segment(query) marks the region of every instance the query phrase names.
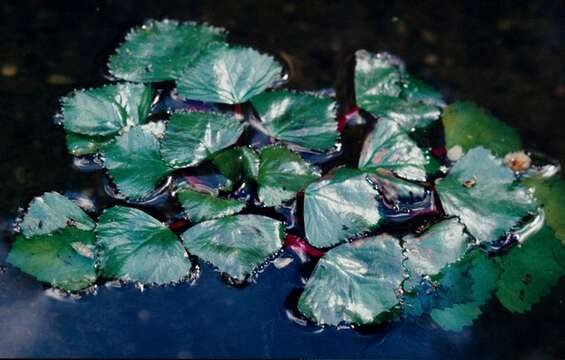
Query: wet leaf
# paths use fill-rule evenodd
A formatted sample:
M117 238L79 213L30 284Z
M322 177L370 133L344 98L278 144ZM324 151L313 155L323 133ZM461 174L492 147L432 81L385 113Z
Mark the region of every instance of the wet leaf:
M186 214L191 222L199 222L212 219L219 218L234 214L239 212L245 207L246 203L239 200L225 199L209 194L190 189L181 189L177 194L178 199L184 209Z
M502 156L510 152L520 150L522 147L520 139L516 130L500 121L494 117L484 109L477 106L469 102L457 102L450 105L446 108L442 119L445 131L445 140L447 148L451 148L459 144L465 152L477 146L482 146L491 150L498 156Z
M365 139L359 160L358 167L364 170L373 170L380 168L392 171L397 175L406 179L421 181L426 181L426 166L428 161L424 152L397 123L389 120L382 119L378 121L373 130Z
M565 182L559 175L548 179L536 177L528 178L523 181L526 186L534 188L534 195L540 204L542 204L545 215L545 219L547 223L555 233L555 235L565 246L565 214L563 214L563 207L565 203Z
M271 91L254 97L251 101L259 116L266 133L276 139L291 142L306 148L321 151L329 150L334 146L338 138L336 115L336 105L333 100L309 94L284 91Z
M536 205L526 189L516 184L513 172L505 166L500 159L494 157L489 150L479 147L469 150L453 167L447 177L439 181L436 187L445 212L450 215L458 216L468 230L478 241L482 243L495 241L517 224L527 215L536 210Z
M81 230L90 230L94 229L95 225L94 221L76 204L64 196L56 192L48 192L39 197L34 198L31 202L20 226L24 236L28 238L37 235L49 234L57 230L70 226L76 227Z
M131 199L140 199L146 197L153 191L160 181L172 171L161 159L159 141L149 129L138 126L132 128L127 132L119 136L113 141L102 148L101 151L104 164L110 176L116 185L119 192Z
M340 169L330 178L321 180L308 186L305 191L304 206L304 219L306 236L309 243L317 247L328 247L339 243L355 235L377 228L381 222L381 216L379 212L379 205L377 200L378 192L369 182L366 175L358 171L347 169Z
M410 276L408 280L404 282L404 288L408 289L417 285L420 281L422 276L427 275L432 276L438 274L445 267L450 264L458 261L465 253L469 245L470 240L468 236L464 231L465 227L455 218L452 218L433 225L422 234L418 236L414 235L408 235L403 238L403 246L407 259L404 264Z
M215 155L212 162L222 174L234 181L244 180L249 181L255 181L259 174L260 159L259 156L252 148L244 146L225 150Z
M403 79L403 88L402 93L404 97L407 101L414 102L420 102L424 104L431 105L442 108L446 106L445 102L441 93L436 90L422 81L411 76L407 74L404 74Z
M13 244L7 260L11 264L39 280L50 284L55 287L70 291L76 291L88 287L94 283L97 277L94 265L94 243L95 237L94 232L68 227L49 235L36 235L27 239L20 235Z
M198 56L212 44L225 41L226 34L223 29L191 23L181 23L170 20L161 21L151 21L140 27L134 28L126 35L125 42L118 47L115 54L110 57L108 66L110 72L113 76L131 81L142 82L154 82L174 79L173 74L183 69L183 67L194 62Z
M181 281L187 276L191 268L191 264L181 243L175 234L165 225L139 209L129 208L121 206L115 206L104 211L100 217L97 229L97 244L99 248L99 254L101 273L105 278L139 282L145 284L167 284Z
M557 285L561 277L565 275L565 248L554 235L550 228L546 226L526 240L521 246L511 249L509 253L500 260L503 272L498 282L498 289L496 294L502 305L512 312L522 313L530 310L532 305L540 301L542 297L548 294L553 287Z
M300 156L288 149L277 146L271 146L263 149L260 155L260 166L257 181L259 187L258 192L259 198L262 203L267 206L275 206L293 198L297 192L304 190L308 185L319 178L308 163L303 160Z
M256 215L232 215L215 220L211 220L200 223L189 229L181 236L186 248L191 254L211 263L221 271L240 281L244 280L248 276L269 257L281 248L284 235L284 227L282 223L268 217Z
M400 303L397 293L400 288L404 275L402 267L403 255L398 240L386 234L341 245L330 250L320 259L299 300L298 307L302 314L318 324L337 325L344 322L358 325L378 322L383 315Z
M63 125L68 132L90 136L105 136L114 135L127 126L135 126L144 122L149 112L152 100L152 92L151 87L140 84L122 83L89 90L77 90L70 96L62 98L62 103L64 120Z
M218 113L206 112L180 112L172 115L168 123L162 145L161 152L163 159L171 166L175 168L194 166L207 159L217 152L236 143L244 129L244 125L234 117Z
M88 136L77 134L71 133L67 133L66 138L66 142L68 151L74 156L80 156L93 154L97 153L99 148L112 140L112 137L100 137Z
M182 71L176 74L177 89L179 94L189 99L210 102L232 104L244 103L253 97L261 93L281 80L282 67L271 56L262 54L250 48L216 46L203 54L194 64L190 64Z

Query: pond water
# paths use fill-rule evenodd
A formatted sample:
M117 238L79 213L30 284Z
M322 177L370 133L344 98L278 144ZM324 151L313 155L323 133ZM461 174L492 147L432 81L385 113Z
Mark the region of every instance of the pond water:
M21 207L25 207L32 197L51 190L87 196L100 208L108 205L100 173L76 172L66 151L63 130L51 121L59 106L57 98L76 88L94 87L105 81L105 61L128 29L151 17L204 21L230 29L232 42L244 44L278 55L290 68L290 87L308 90L336 86L340 100L345 103L351 100L349 57L356 48L395 53L406 61L409 71L442 91L450 99L470 99L490 109L500 118L517 127L528 148L538 150L565 163L564 127L558 124L565 113L565 41L564 6L557 1L529 2L527 7L509 4L405 5L387 7L369 2L354 7L343 1L327 6L317 2L281 2L267 5L246 1L200 4L169 2L162 4L134 1L62 3L46 9L40 1L21 1L1 5L0 100L3 128L0 132L0 231L0 356L129 357L317 357L348 358L507 358L548 359L565 357L563 329L565 281L526 315L512 315L493 299L475 325L458 333L441 331L426 318L410 319L384 325L367 332L332 328L320 329L294 320L290 308L313 264L303 262L289 249L282 256L293 260L281 270L270 264L254 283L242 288L227 286L215 270L202 262L200 277L194 282L171 287L155 287L142 290L132 285L109 284L79 298L61 295L5 263L11 239L10 228Z

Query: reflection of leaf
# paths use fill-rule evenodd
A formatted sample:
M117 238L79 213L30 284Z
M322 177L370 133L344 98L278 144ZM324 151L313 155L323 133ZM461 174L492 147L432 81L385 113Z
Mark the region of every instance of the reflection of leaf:
M94 283L97 277L94 265L95 261L93 253L95 236L92 231L87 231L72 227L69 227L49 235L35 235L28 239L19 236L13 244L7 260L11 264L19 268L24 272L33 276L39 280L65 290L76 291L87 287Z
M131 199L139 199L148 196L155 188L158 183L171 171L161 159L159 151L160 145L158 140L150 130L140 126L131 129L127 132L119 136L113 141L102 148L101 151L104 164L120 193Z
M330 99L304 93L299 93L284 91L271 91L255 97L251 100L261 119L262 125L270 136L279 140L288 141L310 149L322 151L331 149L335 144L338 138L337 125L335 111L335 102Z
M244 128L243 124L233 117L219 113L201 112L191 112L187 113L174 113L168 123L162 144L161 153L163 158L171 166L175 168L194 166L205 160L215 153L234 144L242 133Z
M450 215L458 216L471 234L479 241L483 243L497 240L514 226L525 216L536 209L535 203L525 189L515 184L515 178L513 172L502 164L501 160L494 157L489 150L479 147L471 150L454 165L447 177L441 180L436 187L445 212Z
M404 276L402 265L403 255L397 239L385 234L341 245L329 251L320 259L299 300L298 307L302 314L319 324L337 325L343 322L355 324L367 324L378 322L380 316L389 311L400 302L397 294Z
M500 260L504 271L498 281L497 297L504 306L511 311L521 313L530 310L531 306L536 303L549 292L552 287L556 286L559 280L565 273L565 248L555 236L549 227L544 227L537 233L531 236L519 247L515 247Z
M261 201L267 206L275 206L294 197L296 193L302 190L311 183L320 177L315 173L308 163L301 159L299 155L285 148L277 146L272 146L262 150L260 157L260 165L257 180L259 188L258 194Z
M269 257L281 248L284 234L284 227L282 223L268 217L256 215L234 215L215 220L205 221L194 226L181 235L186 248L191 254L211 263L221 271L238 280L243 280Z
M457 102L450 105L446 108L442 119L445 131L445 141L448 148L459 145L465 152L477 146L482 146L491 150L498 156L502 156L510 152L516 151L521 149L521 142L516 130L498 120L485 110L469 102Z
M309 243L317 247L329 247L345 240L350 237L373 229L379 226L381 219L378 208L377 196L378 192L367 180L367 175L354 170L342 169L337 172L330 178L319 181L308 186L305 191L304 206L304 219L306 236Z
M189 99L210 102L233 104L243 103L254 97L281 80L282 67L271 56L262 54L250 48L245 48L221 46L217 46L205 52L194 62L175 75L179 94Z
M100 248L99 254L101 270L103 277L140 282L146 284L166 284L180 281L189 273L191 264L182 245L176 235L162 223L140 210L121 206L116 206L104 211L100 217L97 229L97 243Z
M63 125L68 132L91 136L106 136L116 134L126 126L135 126L144 122L149 111L152 99L152 91L150 87L140 84L123 83L123 84L108 85L96 89L75 91L71 96L62 99L64 121Z
M27 212L21 224L21 230L24 236L28 238L35 235L41 235L48 234L68 226L73 226L81 230L92 230L95 225L92 219L75 203L59 193L53 192L48 192L39 197L34 198L30 204Z
M419 283L421 276L428 275L432 276L437 274L446 266L459 260L465 253L469 244L469 237L465 234L463 225L456 219L452 218L433 225L420 236L410 235L403 237L403 247L406 252L407 259L404 264L410 277L404 284L405 288L414 286Z
M190 221L195 222L200 222L206 220L224 217L225 216L234 214L242 210L245 206L245 202L237 200L225 199L220 198L213 195L204 193L190 189L183 189L177 192L177 196L187 215Z
M401 177L411 180L426 181L426 165L428 162L424 153L409 136L397 123L389 120L382 119L377 122L374 130L367 136L360 156L358 166L364 170L371 170L379 168L390 170Z
M125 42L118 47L115 54L110 57L108 66L111 74L116 77L131 81L144 82L150 82L172 80L174 73L195 60L202 51L208 48L211 43L223 42L225 38L225 32L221 29L189 23L180 23L169 20L151 21L141 27L133 29L126 37Z
M538 201L543 205L545 216L545 220L555 233L555 235L565 246L565 214L563 213L563 209L565 202L565 182L560 176L556 176L549 179L545 179L537 177L528 178L524 180L524 184L530 187L534 187L534 195Z

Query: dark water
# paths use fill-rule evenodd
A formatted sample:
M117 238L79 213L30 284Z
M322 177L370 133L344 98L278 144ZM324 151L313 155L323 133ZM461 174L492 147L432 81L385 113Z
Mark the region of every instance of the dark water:
M493 299L475 325L458 334L441 331L425 318L385 325L368 335L345 329L319 329L303 326L289 319L285 305L302 285L301 276L308 274L309 266L289 252L282 256L294 258L291 264L281 270L269 265L254 284L243 288L228 287L211 268L203 264L200 278L193 284L140 290L132 286L99 288L96 294L76 299L58 296L30 277L5 264L9 238L7 231L19 208L25 207L32 197L49 190L80 192L92 197L100 192L99 175L74 171L65 148L63 130L53 124L52 117L58 108L58 97L77 87L92 87L104 82L105 61L128 29L150 17L205 21L231 30L230 40L276 54L290 64L290 87L309 90L337 85L341 101L347 102L350 95L350 56L357 48L391 51L407 61L409 71L440 89L450 99L469 99L491 109L497 116L518 128L528 147L539 150L565 162L565 126L565 7L561 1L496 2L492 4L431 2L424 4L361 2L354 6L346 2L253 2L249 1L167 2L115 1L101 2L52 2L19 0L0 3L0 112L3 124L0 133L0 224L4 234L0 240L0 356L268 357L399 358L499 358L548 359L565 357L565 334L563 330L565 281L527 315L512 315Z

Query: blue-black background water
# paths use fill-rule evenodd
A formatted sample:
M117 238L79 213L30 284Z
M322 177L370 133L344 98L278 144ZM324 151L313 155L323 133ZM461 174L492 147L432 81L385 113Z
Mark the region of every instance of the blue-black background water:
M512 315L493 299L475 325L459 333L443 332L425 318L387 324L367 334L345 329L304 327L288 318L286 305L293 292L302 287L301 276L308 272L297 258L286 268L267 267L255 283L243 288L229 287L212 268L202 263L201 275L194 284L140 290L131 285L120 287L100 287L96 294L77 299L58 296L38 282L6 264L10 223L33 197L49 190L90 194L96 197L101 175L73 170L65 146L63 130L51 121L59 107L58 98L75 88L95 87L106 81L106 59L130 28L150 18L204 21L230 29L232 42L249 45L283 58L291 71L289 87L311 90L339 85L351 75L347 63L354 50L389 51L405 59L410 72L440 89L450 99L470 99L492 110L499 118L517 127L528 148L539 150L564 162L565 70L565 7L561 1L488 2L359 2L285 1L273 2L233 1L219 2L161 1L55 2L18 0L0 3L0 110L2 122L0 133L0 224L3 233L0 245L0 356L52 356L223 357L440 358L504 358L545 359L565 357L564 314L564 281L526 315ZM348 98L347 87L341 87L341 99Z

